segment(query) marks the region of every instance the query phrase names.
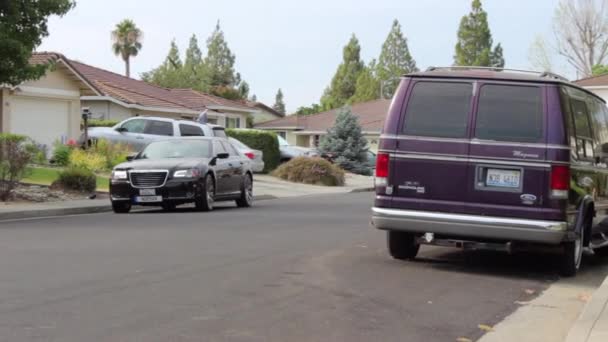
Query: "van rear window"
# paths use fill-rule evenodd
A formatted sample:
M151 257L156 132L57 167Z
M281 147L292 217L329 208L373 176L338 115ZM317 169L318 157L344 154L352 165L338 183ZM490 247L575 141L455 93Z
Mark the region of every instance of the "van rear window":
M527 142L538 142L543 137L543 107L540 87L499 85L483 85L480 91L475 132L475 137L481 139L504 141Z
M472 83L440 82L417 82L414 87L407 108L403 133L410 135L455 138L464 138L467 134L468 118L470 110L472 91Z

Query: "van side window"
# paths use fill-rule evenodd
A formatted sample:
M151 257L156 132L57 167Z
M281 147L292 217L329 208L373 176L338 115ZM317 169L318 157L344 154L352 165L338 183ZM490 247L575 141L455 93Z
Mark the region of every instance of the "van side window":
M606 163L606 157L608 157L608 109L604 103L594 98L589 98L590 109L592 113L591 117L592 125L596 143L595 150L595 156L600 158L603 163Z
M475 137L480 139L521 142L539 142L543 136L543 111L541 87L500 85L488 84L481 86L475 130Z
M578 157L582 159L589 159L594 157L593 144L593 138L590 125L588 108L585 102L576 98L572 98L571 101L572 114L573 118L576 137L576 141Z
M468 123L473 87L472 83L440 82L417 82L412 90L406 112L404 125L402 131L406 134L410 135L453 138L465 138L467 135Z

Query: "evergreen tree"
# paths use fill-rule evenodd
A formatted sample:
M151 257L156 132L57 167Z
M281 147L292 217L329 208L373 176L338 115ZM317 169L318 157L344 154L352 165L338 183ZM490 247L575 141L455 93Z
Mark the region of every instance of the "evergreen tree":
M207 73L207 84L211 87L223 86L226 87L232 87L238 84L234 69L235 59L235 55L231 52L225 39L223 31L221 30L219 20L214 31L207 41L207 54L204 60Z
M592 71L592 75L594 76L598 76L603 75L608 73L608 65L596 64L598 65L593 66Z
M349 101L350 104L364 102L380 98L380 82L377 76L376 69L377 71L376 61L372 60L369 66L365 67L359 76L356 83L356 91Z
M241 99L247 99L249 96L250 87L248 83L246 81L242 81L239 86L238 89Z
M313 103L312 105L308 107L304 106L298 108L296 112L297 115L310 115L322 112L323 110L321 106L319 104Z
M380 82L384 82L383 92L384 91L383 97L388 99L392 97L398 85L396 79L407 73L419 71L414 60L409 51L407 40L404 36L401 30L401 26L398 20L394 20L391 30L382 47L382 50L378 61L377 70L377 76Z
M183 64L179 55L179 50L174 39L171 43L170 50L163 64L149 72L143 73L141 76L144 81L163 87L170 88L183 88L185 84L183 76Z
M275 98L275 102L272 108L278 112L284 114L286 113L286 107L284 101L284 97L283 93L281 89L279 89L277 93Z
M332 79L330 87L327 88L321 100L322 107L326 110L328 110L340 107L347 103L350 98L355 94L357 79L365 66L360 56L361 48L358 40L354 34L353 34L349 42L343 49L343 61L339 66L335 75Z
M258 102L256 101L258 100L256 94L253 94L250 99L250 101L254 102Z
M358 118L354 115L349 107L344 107L338 111L337 117L334 125L321 140L319 150L322 154L330 154L336 156L335 163L346 170L354 173L367 175L371 174L371 170L367 163L367 142L362 133L362 129L358 121Z
M481 0L473 0L471 12L467 15L462 17L458 33L458 41L455 48L454 64L461 66L481 66L504 67L504 61L502 48L499 43L493 50L492 48L493 42L487 19L487 14L482 7Z
M190 88L202 91L206 90L206 85L204 80L205 76L205 71L201 49L200 49L196 35L193 34L190 40L188 49L186 51L186 55L182 72L183 78L183 88Z

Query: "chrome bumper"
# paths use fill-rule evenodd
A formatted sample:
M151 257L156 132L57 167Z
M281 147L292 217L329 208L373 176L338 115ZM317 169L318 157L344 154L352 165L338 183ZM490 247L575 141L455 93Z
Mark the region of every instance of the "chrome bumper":
M372 225L381 230L391 230L418 233L432 233L450 236L458 236L474 238L493 239L551 244L558 244L568 238L568 226L567 222L519 219L469 215L419 211L379 208L373 208Z

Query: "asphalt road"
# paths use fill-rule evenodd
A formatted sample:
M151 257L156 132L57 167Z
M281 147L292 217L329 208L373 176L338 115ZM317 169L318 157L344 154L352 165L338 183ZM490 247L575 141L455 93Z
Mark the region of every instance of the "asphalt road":
M38 220L0 223L0 341L332 341L454 341L461 336L474 340L483 334L478 324L493 325L518 308L516 302L529 300L558 278L549 256L535 255L510 256L498 253L465 253L450 249L423 248L418 262L398 262L387 257L384 246L384 234L368 226L372 195L368 193L296 198L258 202L252 209L221 208L209 214L184 210L177 213L147 212L125 215L101 214ZM592 273L597 265L585 265L585 272Z

